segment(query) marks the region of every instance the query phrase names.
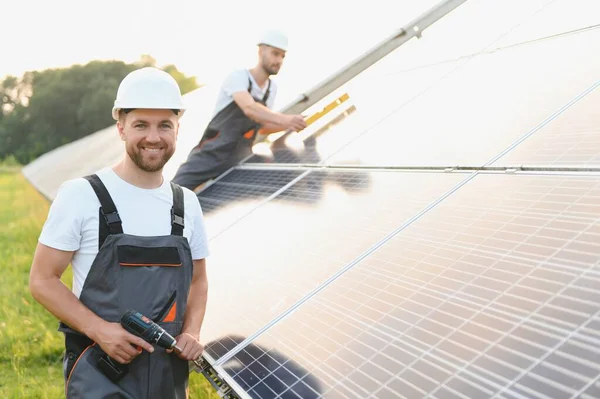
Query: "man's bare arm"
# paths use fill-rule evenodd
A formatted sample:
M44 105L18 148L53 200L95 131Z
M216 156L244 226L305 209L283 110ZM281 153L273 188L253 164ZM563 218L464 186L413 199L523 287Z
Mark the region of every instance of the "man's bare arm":
M39 243L36 249L30 272L29 287L33 297L57 318L72 328L84 334L101 346L103 350L116 360L122 363L129 363L139 353L131 344L138 345L151 352L153 351L153 347L143 340L130 334L121 327L119 323L112 323L106 322L82 304L74 294L64 285L60 279L73 257L73 252L58 250Z
M306 127L306 124L302 115L288 115L273 111L260 103L255 101L253 97L246 91L241 91L233 94L233 99L243 112L251 119L261 124L275 124L284 128L279 130L283 130L290 129L294 131L300 131Z
M196 339L199 340L200 332L206 310L208 291L208 284L205 259L193 260L194 267L192 279L183 324L182 333L187 333L191 335Z
M264 123L266 124L262 124L258 132L258 134L265 135L267 135L280 132L287 130L285 126L279 124L271 123Z
M73 257L73 251L61 251L38 243L30 272L29 287L33 297L55 316L74 329L84 334L88 335L90 329L99 322L100 318L83 305L71 291L64 285L60 279Z
M181 358L187 360L194 360L200 357L204 349L203 345L200 342L200 333L206 309L208 290L208 286L205 263L204 259L193 261L194 265L193 275L184 318L183 326L181 334L176 337L177 344L181 351L178 355Z

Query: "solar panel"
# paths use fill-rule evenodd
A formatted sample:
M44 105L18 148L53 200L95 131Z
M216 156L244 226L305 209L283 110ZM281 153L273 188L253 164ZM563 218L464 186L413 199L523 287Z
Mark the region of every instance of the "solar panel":
M600 80L594 84L591 91L550 123L542 128L506 155L494 163L494 165L536 165L580 167L600 166L600 115L598 111L600 103Z
M554 15L565 7L565 2L497 2L489 0L469 1L428 29L420 40L413 40L399 48L339 90L348 93L354 106L350 109L353 116L342 115L330 126L309 127L301 135L293 134L277 140L266 154L258 154L245 162L252 163L328 163L326 159L369 129L377 130L380 122L391 114L400 110L409 102L415 99L458 69L474 54L483 54L503 46L509 46L532 39L537 34L555 34L559 26L567 28L574 24L586 22L583 14L592 5L583 0L579 0L580 12L562 24L548 23L547 15ZM391 123L381 128L388 135L384 139L392 143L400 142L404 147L412 136L402 130ZM356 151L342 152L351 155L334 157L333 163L364 164L355 154L362 144L353 147ZM481 67L462 73L463 82L455 85L470 86L463 81L486 74L492 76L498 75L495 70L485 71ZM430 115L439 113L438 109L426 109L421 103L417 118L438 120ZM529 78L525 76L507 86L504 91L518 91L518 87L528 84L522 81ZM481 98L479 91L495 91L486 81L472 96L474 102ZM397 164L405 161L412 165L420 163L401 153L393 163ZM440 128L432 128L422 136L424 141L441 130ZM377 158L375 144L371 142L369 148L373 158ZM448 108L454 102L448 98L439 108ZM411 147L409 152L414 157L420 157L420 153ZM539 68L532 67L527 73L538 75ZM460 160L469 163L472 154L468 153ZM481 18L482 13L499 16L496 18ZM441 164L447 164L437 152L431 157L442 160ZM472 132L476 143L483 134ZM504 75L515 74L515 69L509 69ZM540 82L540 90L546 90L545 82ZM318 109L318 105L307 111L307 115ZM545 70L545 60L540 60L539 65ZM556 53L546 52L546 57L554 57ZM498 149L510 142L510 137L505 143L499 144ZM369 134L365 141L370 142L373 137ZM383 162L374 161L378 164L390 163L387 159ZM393 95L389 96L382 95L382 90ZM538 94L534 93L535 97L530 100L536 102ZM431 97L426 97L422 103L427 103ZM426 158L421 164L430 164ZM478 35L471 35L471 31L477 31ZM504 68L504 64L498 64L497 68ZM519 59L517 55L506 58ZM397 117L406 119L402 113ZM446 94L451 97L456 91ZM319 104L328 103L328 98ZM459 24L462 29L454 29ZM499 87L506 82L498 82ZM457 164L452 159L449 164ZM505 105L496 103L499 108ZM494 148L489 155L496 153ZM531 119L537 121L535 114ZM505 59L501 63L511 62Z
M542 398L596 397L600 372L600 306L597 301L600 290L600 180L598 176L518 175L479 175L380 247L281 321L270 328L223 365L241 386L258 398L285 397L323 397L378 398L399 397L463 398L467 397Z
M474 0L457 9L423 34L423 39L409 42L310 109L313 113L336 97L347 93L349 100L300 134L283 135L235 170L254 180L231 198L224 195L229 210L241 204L240 216L211 239L211 264L218 269L218 278L211 279L211 298L202 333L207 359L235 390L255 398L600 398L600 204L600 174L580 168L598 165L594 105L598 103L599 29L581 26L594 18L589 0L508 1ZM295 177L243 208L247 191L282 171L295 171ZM501 168L517 164L540 166L537 174ZM497 171L475 171L471 167L494 166ZM569 173L546 167L572 165ZM572 13L556 24L552 16Z
M300 176L303 172L299 171L281 170L268 172L259 170L232 170L198 193L198 197L205 217L208 236L212 238L234 223L246 214L250 212L262 202L267 200L273 195Z
M324 162L329 164L346 163L352 158L357 165L468 165L481 166L513 141L561 108L564 104L584 91L597 80L597 71L600 67L600 55L592 51L600 39L600 30L592 30L573 35L511 48L473 58L425 93L370 129L351 144ZM568 60L568 68L564 62L557 62L559 53L561 60ZM459 92L461 101L455 101Z
M207 342L216 341L206 346L207 353L216 359L235 346L239 337L245 339L287 309L321 282L326 280L366 249L464 178L465 174L393 173L385 171L312 171L276 197L265 203L231 227L210 241L211 253L210 264L218 268L218 277L211 281L211 301L219 304L218 308L209 308L203 326L203 339Z
M582 393L581 398L584 399L592 399L600 397L600 379L596 377L596 379L592 384L591 383L589 388Z
M335 113L337 117L331 126L316 125L308 128L300 135L287 135L273 143L268 154L257 154L245 163L319 163L352 140L359 134L398 109L401 105L412 100L450 73L460 65L462 60L445 59L440 62L440 57L452 57L470 52L479 52L493 44L496 39L504 34L509 23L518 24L540 8L539 4L530 4L503 2L499 3L492 0L481 0L468 2L452 12L427 30L421 39L409 41L375 64L337 91L349 93L351 100L356 105L348 110L352 112L358 110L351 118ZM504 15L504 19L484 20L480 18L482 11ZM331 100L327 98L304 113L309 115ZM388 93L393 91L393 97L381 94L384 87ZM454 25L460 25L462 29L447 28ZM477 35L467 34L473 30L477 30ZM339 107L342 112L349 108Z

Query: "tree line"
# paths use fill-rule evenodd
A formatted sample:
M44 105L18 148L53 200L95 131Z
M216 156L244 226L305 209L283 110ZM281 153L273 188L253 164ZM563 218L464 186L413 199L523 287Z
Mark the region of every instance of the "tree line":
M112 124L111 110L120 81L131 71L146 66L156 66L156 62L152 57L145 55L137 62L129 64L121 61L93 61L83 65L27 72L21 77L7 76L0 81L0 161L13 158L22 164L27 164L46 152L95 132ZM161 68L173 76L184 94L199 87L195 77L187 77L172 64Z

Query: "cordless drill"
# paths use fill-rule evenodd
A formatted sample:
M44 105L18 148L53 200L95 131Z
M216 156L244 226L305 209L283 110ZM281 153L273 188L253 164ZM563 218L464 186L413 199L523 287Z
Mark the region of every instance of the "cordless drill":
M152 344L156 344L161 347L167 349L173 349L181 353L181 349L176 344L176 340L161 327L140 313L132 309L128 309L122 316L120 321L123 328L132 334L137 336Z
M143 339L148 343L155 344L166 349L172 349L179 353L183 350L176 345L176 340L160 326L142 314L132 309L128 309L121 317L121 324L123 328L132 334ZM201 367L201 361L198 359L193 360L196 366Z
M183 350L176 345L176 340L161 327L140 313L132 309L128 309L122 316L120 321L123 328L132 334L143 339L148 343L155 344L166 349L173 349L179 353ZM111 358L106 353L102 352L98 360L98 367L106 376L114 382L120 381L129 370L129 366L118 362ZM196 366L201 369L203 368L201 359L197 359L193 361Z

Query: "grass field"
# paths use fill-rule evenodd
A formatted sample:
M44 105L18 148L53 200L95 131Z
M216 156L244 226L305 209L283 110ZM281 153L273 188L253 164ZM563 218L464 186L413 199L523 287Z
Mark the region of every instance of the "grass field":
M32 298L28 290L28 281L29 269L39 233L47 215L49 204L21 175L17 167L0 167L0 265L2 272L0 276L0 398L64 398L62 371L63 334L57 332L57 320ZM190 376L190 398L219 398L203 376L193 372ZM71 270L69 266L62 280L70 287L71 281Z

